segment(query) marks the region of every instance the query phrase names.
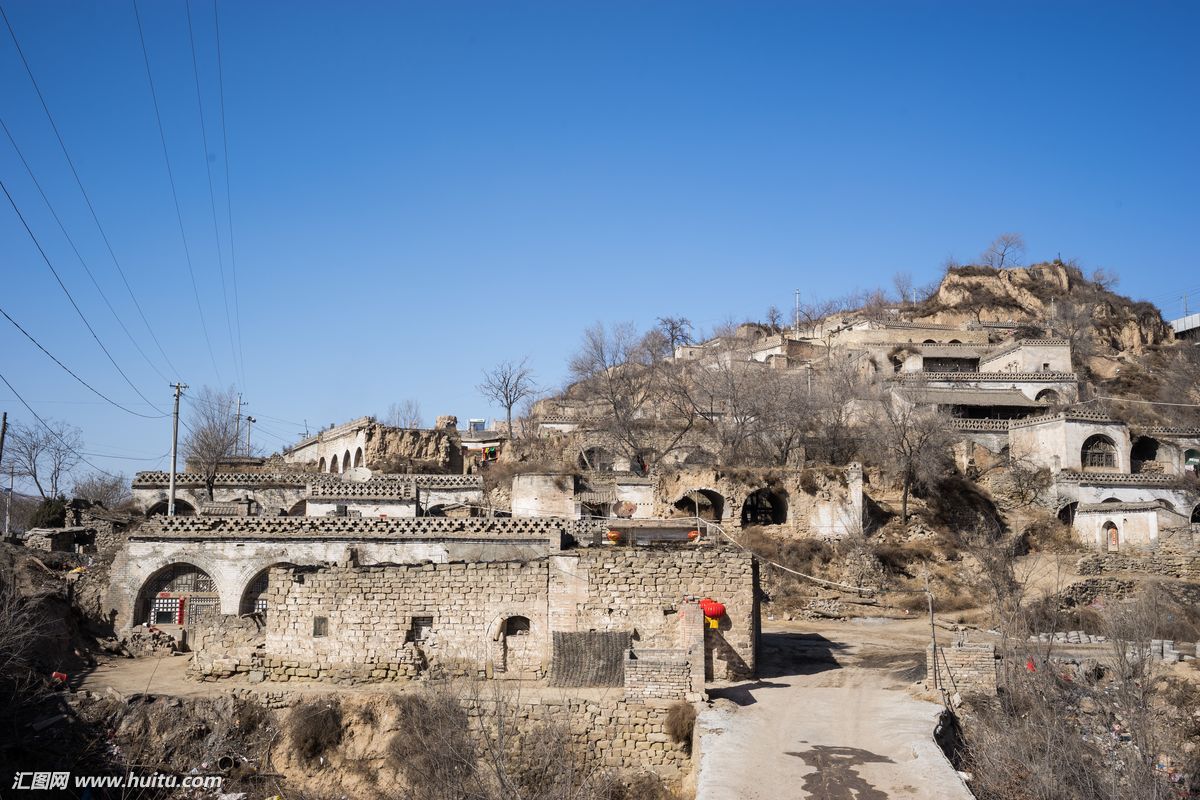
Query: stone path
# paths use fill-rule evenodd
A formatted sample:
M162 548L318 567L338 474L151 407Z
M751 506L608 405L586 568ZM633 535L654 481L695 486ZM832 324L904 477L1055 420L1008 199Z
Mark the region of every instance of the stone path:
M889 646L888 625L874 626L862 644L862 626L825 627L820 634L801 632L798 623L791 623L793 631L766 629L761 680L719 689L715 707L700 715L701 761L696 800L887 800L905 798L969 800L972 796L931 737L941 707L912 697L907 691L922 657L920 637L912 636L899 647Z

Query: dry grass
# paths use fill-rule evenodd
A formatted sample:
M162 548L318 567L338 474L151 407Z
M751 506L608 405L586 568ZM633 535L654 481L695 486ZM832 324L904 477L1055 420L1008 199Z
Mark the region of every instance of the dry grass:
M690 750L696 716L695 707L690 703L680 701L674 703L669 707L665 724L666 731L675 743L684 745L686 749Z

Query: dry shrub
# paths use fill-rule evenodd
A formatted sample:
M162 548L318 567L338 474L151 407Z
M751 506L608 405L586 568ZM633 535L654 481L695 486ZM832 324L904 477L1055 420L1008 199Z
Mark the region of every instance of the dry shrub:
M296 706L289 715L287 721L288 735L293 748L305 763L313 763L340 743L342 735L342 711L337 699L332 700L307 702Z
M884 571L890 575L896 576L913 577L913 573L910 567L914 562L927 563L934 560L934 554L931 548L920 544L911 544L889 545L880 544L873 548L874 554L883 567Z
M1018 552L1022 554L1033 552L1068 553L1080 551L1082 547L1071 527L1054 518L1039 519L1029 524L1022 533Z
M1107 624L1103 617L1092 608L1084 607L1062 608L1056 595L1039 599L1029 605L1026 614L1026 623L1031 633L1051 633L1059 631L1081 630L1091 635L1104 634Z
M666 731L673 741L683 745L690 750L696 716L696 709L691 703L677 701L668 708L665 726Z
M466 714L454 697L438 692L426 691L420 693L396 695L393 700L397 710L397 732L388 743L386 750L388 760L393 768L402 773L413 795L431 798L453 797L452 790L468 781L475 772L476 749L468 730Z

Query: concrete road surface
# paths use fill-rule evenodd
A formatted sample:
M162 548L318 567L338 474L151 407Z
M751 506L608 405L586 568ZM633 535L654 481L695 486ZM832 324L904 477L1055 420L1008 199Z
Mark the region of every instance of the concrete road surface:
M923 645L919 629L901 622L870 625L848 623L822 626L820 634L793 622L784 629L765 630L759 681L733 685L711 692L718 700L698 718L701 757L696 800L898 800L902 798L969 800L973 796L931 738L940 706L913 698L907 690L922 671Z

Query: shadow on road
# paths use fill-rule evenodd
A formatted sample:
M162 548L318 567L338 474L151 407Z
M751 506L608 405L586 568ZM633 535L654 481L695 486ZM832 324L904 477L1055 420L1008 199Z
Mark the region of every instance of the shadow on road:
M757 680L726 687L709 689L708 693L711 698L723 698L731 700L740 707L750 706L757 702L753 693L761 689L782 688L787 688L788 684Z
M809 675L840 668L835 652L845 650L845 646L817 634L774 632L762 634L758 674L763 678L773 678L797 675Z

